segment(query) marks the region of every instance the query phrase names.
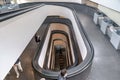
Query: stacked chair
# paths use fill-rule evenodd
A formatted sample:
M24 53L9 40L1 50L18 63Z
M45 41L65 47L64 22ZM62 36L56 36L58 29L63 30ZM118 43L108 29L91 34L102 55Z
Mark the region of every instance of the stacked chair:
M111 18L105 17L100 21L102 22L98 25L100 25L100 30L104 33L102 34L106 34L107 28L110 28L108 27L112 26L112 21L109 19Z
M99 19L103 18L105 16L102 12L98 11L94 13L94 16L93 20L96 25L100 24L99 23Z
M93 20L96 25L100 27L100 29L104 35L107 35L110 39L111 44L113 45L116 50L120 50L120 26L119 26L108 17L103 13L100 11L98 11L94 13L94 17Z

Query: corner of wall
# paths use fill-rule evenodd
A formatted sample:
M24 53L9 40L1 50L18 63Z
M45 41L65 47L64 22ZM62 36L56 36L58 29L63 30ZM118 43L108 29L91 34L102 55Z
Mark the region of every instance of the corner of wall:
M96 8L98 8L98 4L94 2L88 0L87 2L86 0L86 5Z

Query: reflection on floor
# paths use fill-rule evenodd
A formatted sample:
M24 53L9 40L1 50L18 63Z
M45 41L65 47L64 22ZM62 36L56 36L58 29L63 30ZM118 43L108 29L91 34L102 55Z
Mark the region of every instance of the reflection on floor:
M86 31L88 36L92 43L95 51L95 56L93 62L91 71L87 79L85 80L119 80L120 78L120 55L120 51L116 51L109 41L109 40L106 35L105 37L100 30L99 27L94 24L91 17L82 13L78 12L81 14L78 14L79 18L80 19L82 24L84 27L85 31ZM13 68L11 70L9 75L7 75L6 80L34 80L33 69L31 63L31 61L35 52L36 47L37 49L37 45L34 40L33 38L30 43L25 50L21 56L22 65L24 70L23 73L19 73L21 74L19 79L17 79L14 71ZM73 79L76 80L80 80L78 79ZM79 78L79 75L78 76Z

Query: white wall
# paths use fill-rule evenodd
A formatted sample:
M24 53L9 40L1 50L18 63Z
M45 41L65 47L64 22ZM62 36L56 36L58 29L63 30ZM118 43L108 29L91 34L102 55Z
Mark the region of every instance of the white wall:
M26 14L20 15L18 16L7 20L2 22L0 22L0 80L3 80L14 64L20 55L21 55L25 48L28 44L34 35L35 33L43 22L46 17L47 16L41 15L39 14L42 12L38 10L40 9L35 9L37 10L34 10L30 12L24 13Z
M114 10L108 8L101 5L98 5L98 9L105 13L107 16L120 26L120 12L118 12Z
M81 0L18 0L22 3L29 2L70 2L81 3Z
M104 13L111 19L120 26L120 0L89 0L94 2L97 3L98 3L98 9L102 11Z
M95 2L99 4L107 7L117 11L120 12L120 0L89 0Z

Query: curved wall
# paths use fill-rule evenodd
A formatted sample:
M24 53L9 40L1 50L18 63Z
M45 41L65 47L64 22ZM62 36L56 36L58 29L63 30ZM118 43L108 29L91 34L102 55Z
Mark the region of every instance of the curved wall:
M62 16L71 20L71 22L72 22L75 33L76 36L80 36L75 38L77 38L77 43L80 44L79 46L79 50L80 49L83 60L85 59L87 53L87 49L86 48L83 40L81 35L79 31L79 29L76 22L73 14L71 10L67 8L59 6L48 5L44 5L46 6L41 7L41 14L45 16L56 15ZM45 55L47 48L50 36L51 35L47 35L46 40L45 38L45 42L42 49L39 60L38 62L41 67L43 67L43 63L45 58ZM49 31L48 34L50 33ZM45 10L46 9L48 10Z
M16 0L20 3L33 2L72 2L77 3L81 3L81 0Z
M68 35L69 44L71 45L69 46L71 51L72 59L73 60L73 64L75 62L75 56L74 57L73 46L72 46L71 36L70 36L70 32L67 25L64 24L59 24L59 30L61 30L67 33ZM49 29L51 29L51 31L53 31L56 30L56 26L54 26L56 23L51 23ZM48 69L50 64L51 53L52 54L52 48L50 49L50 53L49 53L50 56L49 56L49 58L48 58ZM65 39L64 41L66 41ZM61 28L61 27L63 27ZM64 26L63 25L64 25ZM51 42L52 43L52 42ZM51 44L52 45L52 44Z

